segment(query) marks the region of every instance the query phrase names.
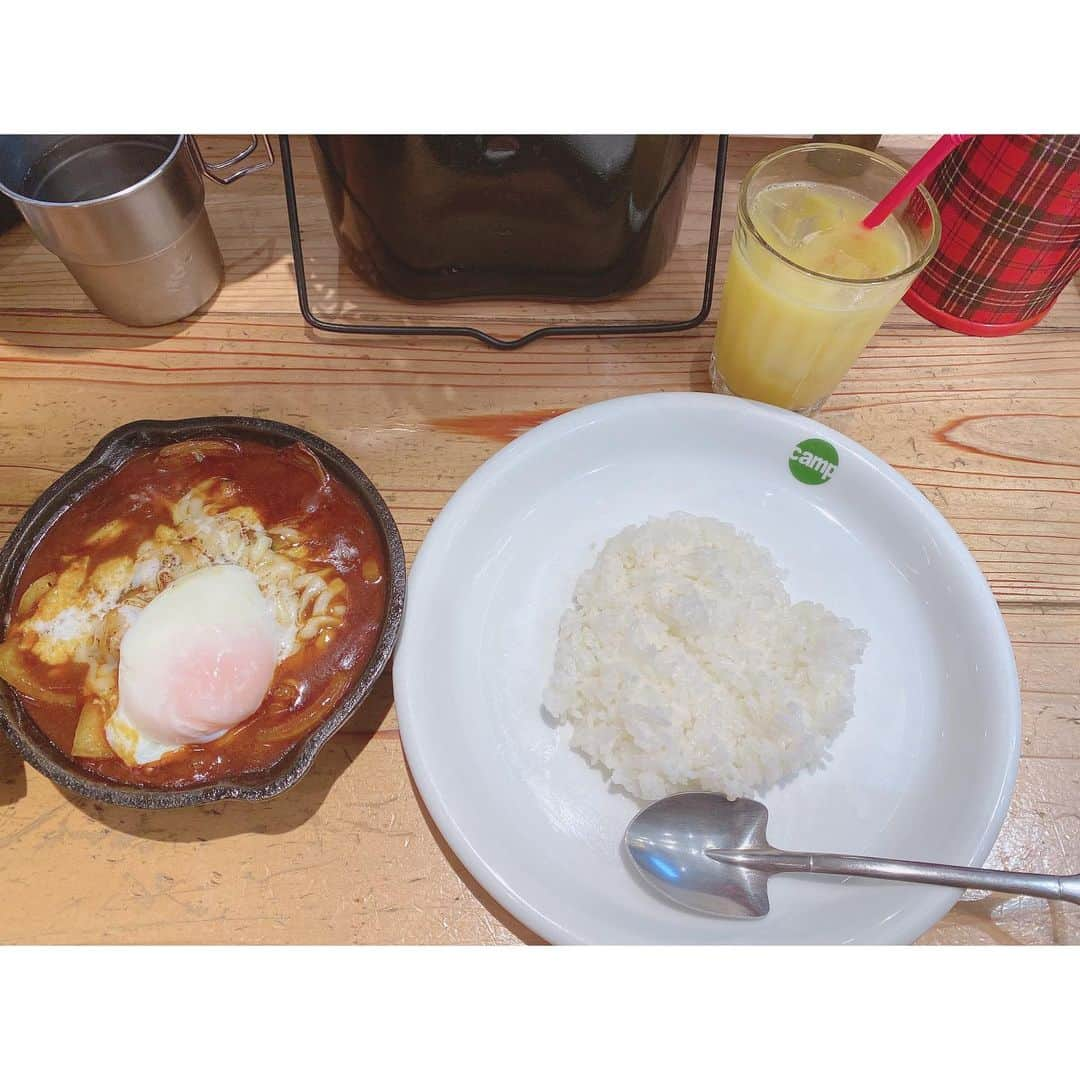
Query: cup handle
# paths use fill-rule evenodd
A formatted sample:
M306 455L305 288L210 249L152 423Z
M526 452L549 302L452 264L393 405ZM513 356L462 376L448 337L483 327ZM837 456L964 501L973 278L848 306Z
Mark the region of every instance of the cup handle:
M224 187L245 176L271 167L275 160L272 146L267 135L259 136L252 134L248 146L233 156L221 162L215 163L208 163L202 153L195 136L191 135L186 136L189 149L198 167L205 177ZM245 160L258 148L261 137L266 160L238 169L227 175L221 175L224 171Z

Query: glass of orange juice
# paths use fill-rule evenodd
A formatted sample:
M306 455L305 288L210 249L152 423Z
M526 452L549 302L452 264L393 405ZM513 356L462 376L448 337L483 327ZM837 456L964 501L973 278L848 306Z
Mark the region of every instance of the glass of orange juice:
M936 249L940 236L939 211L922 185L881 225L870 231L860 222L905 173L903 167L876 153L848 145L815 143L784 148L758 162L742 182L726 280L721 294L710 374L715 389L809 414L815 412L834 389Z

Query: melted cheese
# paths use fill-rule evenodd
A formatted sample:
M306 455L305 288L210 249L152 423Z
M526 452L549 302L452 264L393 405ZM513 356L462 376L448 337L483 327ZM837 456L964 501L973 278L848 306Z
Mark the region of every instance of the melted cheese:
M146 763L177 747L146 738L119 709L118 666L122 639L138 622L144 608L174 582L206 567L233 565L251 572L279 630L278 662L340 625L347 601L346 585L328 567L307 565L308 550L302 530L287 525L268 530L252 507L232 505L236 489L227 481L214 478L196 486L172 507L172 524L158 525L153 536L140 544L134 556L107 558L90 570L90 555L72 557L22 623L12 628L21 644L49 666L74 662L88 665L83 689L88 701L98 701L109 719L108 740L120 757L129 762ZM118 519L100 526L85 539L90 548L120 540L129 526Z

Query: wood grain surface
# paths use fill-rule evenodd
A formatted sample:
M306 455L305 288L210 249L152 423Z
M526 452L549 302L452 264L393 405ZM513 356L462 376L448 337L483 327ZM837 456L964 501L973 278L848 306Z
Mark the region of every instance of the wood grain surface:
M359 462L387 497L411 558L442 505L471 472L513 436L562 411L605 398L643 391L705 389L712 324L682 336L541 343L507 354L459 341L328 337L310 330L298 315L280 173L277 169L207 195L227 269L225 285L206 311L169 327L133 330L99 316L59 263L20 226L0 239L0 539L7 534L36 495L113 427L138 418L227 413L267 416L303 426L335 443ZM536 941L472 881L435 831L412 786L398 737L388 676L297 788L269 804L226 804L155 815L71 798L28 767L0 739L0 942L508 943ZM903 471L949 519L978 559L1002 608L1014 643L1023 691L1023 758L1011 811L988 865L1059 873L1080 871L1080 290L1073 281L1042 325L1020 336L995 340L962 337L930 325L902 306L895 310L820 417ZM1080 909L1039 900L969 892L922 940L927 943L1080 943ZM295 140L300 197L322 305L353 316L375 301L359 292L328 247L320 194L303 140ZM696 208L649 310L667 314L692 295L705 239L704 213ZM738 138L730 146L720 267L724 266L737 185L748 166L779 143L776 139ZM886 137L884 151L909 162L929 143L924 137ZM526 310L503 303L486 311L504 329L524 324ZM699 202L711 183L707 146L694 181ZM224 156L238 139L204 138L206 153Z

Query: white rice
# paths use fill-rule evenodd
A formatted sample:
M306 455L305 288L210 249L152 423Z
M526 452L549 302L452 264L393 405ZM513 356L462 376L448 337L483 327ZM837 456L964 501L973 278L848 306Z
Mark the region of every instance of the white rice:
M571 606L561 620L553 672L543 700L550 715L572 729L570 744L608 772L613 783L648 801L682 790L705 789L733 796L757 794L804 769L813 769L824 763L827 748L853 714L854 670L870 637L816 602L792 603L782 583L782 574L768 551L731 526L710 518L676 514L625 529L606 543L595 563L578 581Z

